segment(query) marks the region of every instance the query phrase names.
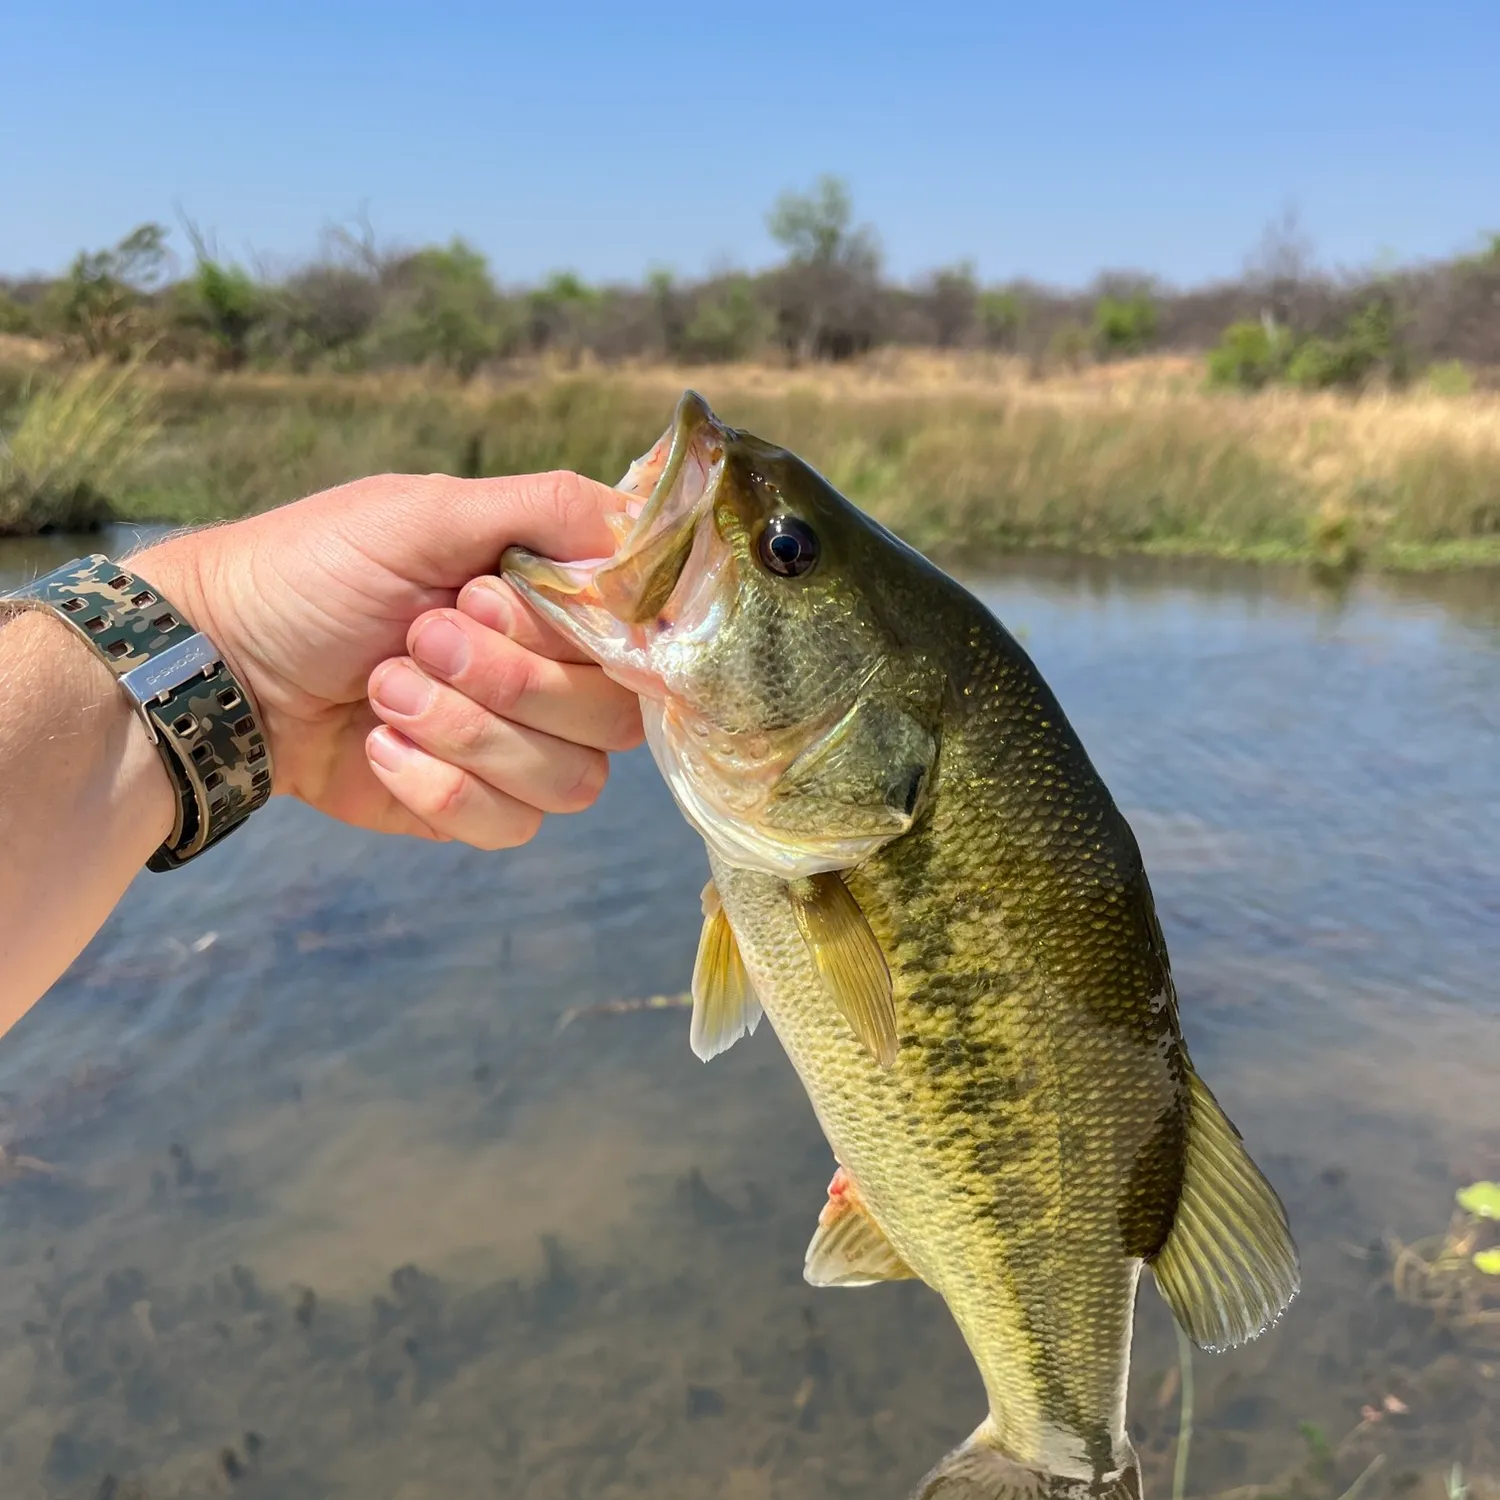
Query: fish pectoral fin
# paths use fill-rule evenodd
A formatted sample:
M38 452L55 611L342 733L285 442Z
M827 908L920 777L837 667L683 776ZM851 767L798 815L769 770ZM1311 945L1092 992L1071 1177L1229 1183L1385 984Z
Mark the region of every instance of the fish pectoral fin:
M883 1068L893 1065L897 1050L897 1026L891 975L887 961L863 912L839 875L831 872L797 882L792 886L793 904L799 928L827 991L859 1041Z
M690 1027L690 1046L695 1055L705 1062L732 1046L742 1035L754 1034L763 1010L752 986L732 930L722 908L715 885L711 880L704 888L702 899L704 921L692 979L693 1006Z
M1300 1271L1284 1208L1274 1190L1251 1159L1240 1136L1202 1080L1190 1072L1190 1110L1184 1178L1172 1230L1151 1263L1157 1284L1182 1329L1200 1348L1219 1349L1251 1340L1276 1320L1300 1288Z
M885 1281L916 1279L916 1273L905 1263L867 1211L846 1171L840 1166L829 1188L829 1198L820 1215L818 1226L805 1254L804 1277L813 1286L863 1286Z

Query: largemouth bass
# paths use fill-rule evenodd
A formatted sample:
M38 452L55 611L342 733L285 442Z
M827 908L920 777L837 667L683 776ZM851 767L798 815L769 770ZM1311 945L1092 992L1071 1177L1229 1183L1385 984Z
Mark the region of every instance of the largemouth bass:
M650 747L682 811L707 844L711 873L693 982L692 1048L707 1061L768 1016L808 1093L838 1166L806 1256L808 1282L847 1286L918 1277L945 1299L981 1372L990 1410L975 1432L920 1483L922 1500L1036 1496L1136 1500L1140 1476L1124 1420L1134 1303L1144 1265L1188 1336L1207 1349L1251 1339L1277 1318L1298 1289L1298 1264L1282 1206L1188 1058L1165 944L1137 843L1048 687L1020 645L970 593L860 512L796 456L724 425L689 391L668 431L620 483L629 500L613 557L563 565L512 548L502 568L539 613L641 697Z

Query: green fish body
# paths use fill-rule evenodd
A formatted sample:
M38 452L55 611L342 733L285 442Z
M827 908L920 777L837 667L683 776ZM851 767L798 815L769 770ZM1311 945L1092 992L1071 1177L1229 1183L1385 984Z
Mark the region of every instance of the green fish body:
M805 1264L813 1284L846 1286L917 1277L945 1299L977 1364L989 1399L986 1419L918 1488L925 1500L1027 1495L1138 1497L1138 1469L1124 1426L1135 1289L1147 1264L1185 1331L1207 1348L1251 1338L1276 1318L1298 1288L1297 1264L1282 1207L1187 1058L1166 950L1137 843L1040 674L1014 638L964 589L868 520L796 458L722 426L690 393L670 434L627 475L626 493L652 491L613 561L584 572L509 553L506 567L535 607L643 696L652 748L685 814L706 838L712 871L694 986L693 1050L708 1059L768 1015L806 1090L839 1164Z

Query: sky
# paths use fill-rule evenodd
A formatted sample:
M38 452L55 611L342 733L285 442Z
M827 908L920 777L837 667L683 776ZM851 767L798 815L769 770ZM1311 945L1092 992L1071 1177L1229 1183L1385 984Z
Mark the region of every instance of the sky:
M829 172L843 177L899 279L967 258L984 278L1082 285L1103 269L1143 269L1180 285L1240 274L1268 222L1293 205L1321 264L1348 269L1468 251L1500 223L1500 0L1266 0L1177 4L1091 0L890 5L823 0L718 6L654 0L464 4L333 0L83 4L70 0L0 0L0 275L61 269L79 248L108 244L148 218L173 226L172 242L185 253L184 218L205 230L221 256L276 270L312 256L329 224L366 218L382 245L409 246L462 236L486 254L500 282L520 285L566 267L594 280L633 280L657 266L691 277L727 264L756 269L778 258L764 220L775 195Z

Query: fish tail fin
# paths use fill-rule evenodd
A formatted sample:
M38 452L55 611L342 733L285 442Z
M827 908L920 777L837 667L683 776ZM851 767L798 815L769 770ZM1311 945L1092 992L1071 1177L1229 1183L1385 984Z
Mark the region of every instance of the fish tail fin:
M1298 1291L1300 1278L1297 1255L1281 1200L1247 1153L1239 1133L1196 1073L1190 1075L1191 1100L1184 1179L1172 1231L1151 1264L1158 1286L1183 1331L1199 1346L1214 1351L1253 1339L1278 1318Z
M910 1500L1140 1500L1140 1473L1135 1453L1126 1445L1124 1466L1094 1479L1063 1476L1027 1466L1001 1450L992 1421L988 1417L977 1430L924 1477Z

